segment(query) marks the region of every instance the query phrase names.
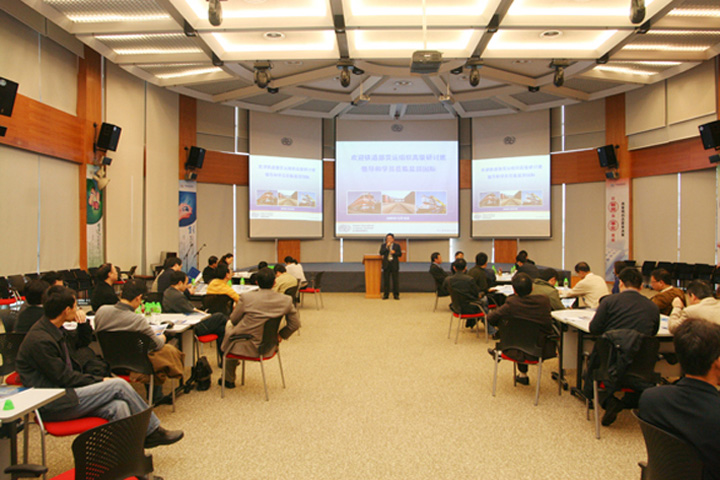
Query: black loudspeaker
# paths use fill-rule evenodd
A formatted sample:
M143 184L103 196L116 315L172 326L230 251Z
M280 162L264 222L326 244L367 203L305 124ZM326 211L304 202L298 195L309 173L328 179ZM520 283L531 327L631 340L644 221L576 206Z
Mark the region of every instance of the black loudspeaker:
M704 149L711 149L720 147L720 120L698 126L703 144Z
M615 154L615 149L613 145L605 145L597 148L597 152L601 168L618 168L618 163L617 158Z
M710 163L720 163L720 154L716 154L709 157Z
M200 147L192 146L189 151L188 157L185 166L187 168L197 169L201 169L203 165L206 150Z
M4 78L0 77L0 115L11 116L13 109L18 87L18 83L9 80Z
M116 151L121 131L120 127L107 123L103 123L101 126L96 145L97 149Z

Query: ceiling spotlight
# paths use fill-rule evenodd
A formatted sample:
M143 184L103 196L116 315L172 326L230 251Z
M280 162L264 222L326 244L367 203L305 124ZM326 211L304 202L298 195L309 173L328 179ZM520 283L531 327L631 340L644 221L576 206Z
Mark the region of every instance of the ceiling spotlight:
M345 66L344 65L341 69L339 79L340 77L340 82L342 86L346 88L350 86L351 81L349 67Z
M352 66L354 67L351 69L353 74L356 75L362 75L366 72L356 66Z
M279 88L275 87L267 87L267 89L268 93L272 94L276 94L279 92Z
M645 17L646 12L645 5L645 0L631 0L631 8L630 21L634 24L638 24L642 23Z
M469 77L469 84L473 87L475 87L479 85L480 79L480 73L477 66L472 66L470 70Z
M259 61L254 63L254 80L257 86L262 89L266 88L273 78L268 70L272 69L272 64L268 61Z
M564 69L572 63L568 60L564 60L557 59L550 61L549 67L555 69L553 80L553 84L557 87L561 87L564 83Z
M528 86L528 91L532 93L538 92L540 89L540 87L536 86Z
M222 22L222 9L221 5L220 0L208 0L209 7L208 8L208 19L211 25L216 26L220 26Z
M450 70L450 73L454 75L458 75L462 74L463 70L463 66L461 66Z

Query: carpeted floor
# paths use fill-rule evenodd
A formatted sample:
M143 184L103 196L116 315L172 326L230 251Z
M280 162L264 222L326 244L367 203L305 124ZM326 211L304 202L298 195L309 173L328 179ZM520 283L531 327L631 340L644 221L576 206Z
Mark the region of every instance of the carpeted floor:
M530 368L531 386L512 386L512 363L500 363L497 397L491 396L493 365L485 340L464 329L456 346L447 336L449 317L446 300L433 314L433 294L404 294L400 301L366 300L363 294L324 294L325 310L315 311L312 297L301 310L302 329L281 346L287 386L283 390L276 359L267 364L270 401L265 402L259 365L248 364L246 385L227 391L223 400L215 378L211 389L178 397L175 414L168 405L155 408L165 428L185 430L185 438L175 445L152 449L156 474L168 479L238 478L249 479L427 479L487 478L540 479L630 479L639 477L637 462L646 458L642 435L630 412L622 412L613 426L602 429L602 440L595 440L592 422L586 421L584 405L565 391L560 397L549 373L557 368L557 360L546 361L541 382L540 405L532 406L537 369ZM48 439L50 474L57 474L72 467L71 439ZM33 455L40 456L36 434L32 438ZM204 353L214 360L210 347Z

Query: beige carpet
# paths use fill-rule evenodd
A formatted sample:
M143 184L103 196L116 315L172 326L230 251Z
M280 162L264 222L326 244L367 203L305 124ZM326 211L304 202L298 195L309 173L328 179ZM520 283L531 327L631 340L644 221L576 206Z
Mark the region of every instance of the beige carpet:
M227 391L222 401L216 380L208 392L193 392L178 398L176 414L167 405L155 409L166 428L185 430L185 438L176 445L152 449L156 474L168 479L237 478L249 479L423 479L478 478L549 479L626 479L639 477L638 461L646 458L641 432L630 412L622 412L614 425L602 429L602 440L595 440L593 423L585 420L584 404L565 392L560 397L549 373L557 367L557 360L546 362L541 385L540 405L532 406L537 369L530 368L531 386L512 387L512 363L500 363L497 397L491 397L493 363L486 351L489 345L464 328L457 345L447 338L449 315L446 302L433 314L433 294L403 294L401 300L366 300L362 294L324 294L325 309L316 311L311 297L301 311L302 329L281 346L288 389L283 389L276 359L267 364L270 401L265 402L259 365L248 364L246 386ZM72 467L71 439L48 439L50 474ZM40 447L33 435L34 455ZM204 353L215 359L209 347Z

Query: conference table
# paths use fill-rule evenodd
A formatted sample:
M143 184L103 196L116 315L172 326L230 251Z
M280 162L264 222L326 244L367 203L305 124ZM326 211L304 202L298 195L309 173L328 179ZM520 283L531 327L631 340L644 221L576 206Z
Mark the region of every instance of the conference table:
M232 288L236 293L240 294L251 291L258 290L259 287L255 285L249 285L233 284ZM208 285L204 283L199 283L195 286L195 290L191 297L204 297L207 293L207 289Z
M8 479L12 477L4 473L6 467L17 464L17 422L22 417L27 428L30 413L64 395L66 389L56 388L39 388L7 387L0 387L0 423L6 431L9 438L2 438L0 449L0 479Z
M595 314L595 309L567 309L565 310L556 310L551 313L552 317L560 324L561 330L559 352L559 369L557 373L560 377L559 381L564 385L568 385L564 373L565 365L574 364L576 369L576 379L575 386L570 388L571 393L579 398L585 400L582 391L582 364L585 348L585 342L594 340L594 336L590 334L589 326ZM665 341L672 340L672 335L668 329L668 316L660 315L660 326L656 336ZM669 368L664 374L671 375L677 373ZM663 351L672 351L672 349L666 349Z

